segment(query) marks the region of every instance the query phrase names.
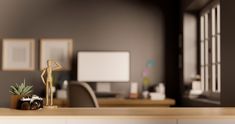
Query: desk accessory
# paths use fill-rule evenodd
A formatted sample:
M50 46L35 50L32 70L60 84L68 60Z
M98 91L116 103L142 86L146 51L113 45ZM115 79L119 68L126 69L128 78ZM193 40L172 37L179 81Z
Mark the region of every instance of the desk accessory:
M192 88L189 93L189 94L191 98L195 98L202 94L203 92L202 88L201 83L200 75L196 75L195 78L194 80L193 78L192 84Z
M62 88L58 90L56 90L56 97L60 99L67 99L67 93L68 81L66 80L64 80L62 86Z
M165 95L165 86L161 81L156 87L155 91L156 89L156 93L157 92Z
M165 98L165 94L160 93L156 92L151 92L150 95L150 99L153 100L164 100Z
M37 110L43 108L43 99L40 97L36 95L31 95L33 96L25 96L21 98L18 102L17 107L17 109L24 110Z
M134 98L132 99L138 98L138 82L131 82L130 91L129 99L130 98Z
M148 99L149 97L149 92L150 91L146 90L142 92L142 96L144 99Z
M54 106L53 103L53 90L52 92L53 86L53 81L52 72L58 70L62 69L62 66L60 64L53 60L47 60L47 67L42 70L41 78L43 82L46 87L46 104L45 108L57 108L57 106ZM44 79L45 74L46 74L46 78ZM49 100L50 98L50 102Z
M165 98L165 86L163 82L160 82L159 84L155 86L155 92L151 92L150 95L150 99L153 100L164 100Z
M12 94L11 97L11 103L10 107L12 108L16 108L17 106L17 104L20 98L28 95L31 93L32 93L32 87L34 86L27 86L25 80L24 81L24 82L20 84L16 83L15 85L10 86L10 90L8 91Z

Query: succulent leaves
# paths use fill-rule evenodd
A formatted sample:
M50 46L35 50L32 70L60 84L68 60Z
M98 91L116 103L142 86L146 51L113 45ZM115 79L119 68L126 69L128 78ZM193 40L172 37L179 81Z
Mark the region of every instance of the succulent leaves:
M10 89L9 92L13 95L17 95L24 96L29 95L32 91L32 87L34 86L26 86L25 79L24 82L20 84L16 83L15 85L11 86L10 85Z

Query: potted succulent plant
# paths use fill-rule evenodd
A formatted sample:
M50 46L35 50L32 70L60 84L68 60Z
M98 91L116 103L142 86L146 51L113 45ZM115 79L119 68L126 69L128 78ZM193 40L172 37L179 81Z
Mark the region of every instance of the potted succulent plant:
M20 98L31 94L29 93L32 93L32 87L34 86L27 86L25 82L25 79L24 82L20 84L16 83L15 85L10 86L10 90L9 91L11 94L11 99L10 103L11 101L10 105L11 103L10 107L12 108L16 108L17 106L17 104Z

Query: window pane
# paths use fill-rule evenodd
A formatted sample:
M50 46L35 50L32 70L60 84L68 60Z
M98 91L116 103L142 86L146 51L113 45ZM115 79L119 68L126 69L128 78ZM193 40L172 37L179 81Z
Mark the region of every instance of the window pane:
M208 22L208 13L206 13L205 16L205 39L208 39L208 25L209 27Z
M201 61L201 66L206 64L203 62L205 61L204 56L205 58L204 54L205 56L205 52L204 48L205 50L204 42L201 42L200 45L201 46L200 51L200 55L201 59L200 57Z
M212 66L212 92L216 92L216 65L214 63Z
M208 44L208 40L206 40L205 43L205 65L208 65L208 48L209 50L208 46L209 48Z
M216 63L216 44L215 37L212 37L212 63Z
M201 21L200 20L200 24L201 34L200 32L201 41L205 40L204 39L204 17L202 15L200 19Z
M212 35L215 35L215 26L216 28L215 19L215 8L213 8L211 12L211 16L212 26Z
M217 38L217 62L220 63L221 61L221 44L220 35L218 35Z
M204 66L201 66L201 71L200 69L201 75L201 89L204 90L205 82L204 83L205 77L205 72L204 68L205 70Z
M217 78L218 88L218 92L222 91L221 90L221 64L218 64L217 67Z
M208 66L205 66L205 91L208 91L209 87L209 70Z
M217 33L220 33L220 18L221 20L220 15L220 5L217 5Z

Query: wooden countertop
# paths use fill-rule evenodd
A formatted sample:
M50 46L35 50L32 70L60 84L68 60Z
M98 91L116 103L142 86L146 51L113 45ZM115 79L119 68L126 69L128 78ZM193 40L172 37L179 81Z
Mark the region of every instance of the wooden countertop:
M10 117L14 116L21 117L27 117L31 116L36 117L49 117L54 116L52 117L75 118L90 118L90 117L94 118L98 117L99 118L112 118L116 117L121 118L133 118L131 117L143 118L172 119L188 119L188 118L192 119L197 118L206 119L210 118L217 119L235 119L235 108L97 108L99 109L93 108L67 108L49 109L45 109L33 111L16 110L5 108L0 108L0 117L4 117L8 116Z

